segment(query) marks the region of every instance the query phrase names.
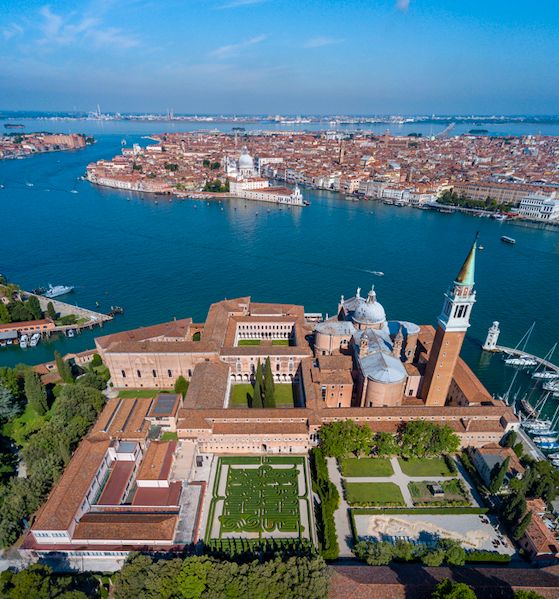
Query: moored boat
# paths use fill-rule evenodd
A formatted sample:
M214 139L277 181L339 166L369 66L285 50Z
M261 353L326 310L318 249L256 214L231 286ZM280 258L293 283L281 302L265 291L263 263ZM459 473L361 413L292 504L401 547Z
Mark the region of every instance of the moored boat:
M49 285L48 289L44 292L45 297L49 298L53 298L64 295L68 294L74 290L74 286L69 286L57 285L55 286Z
M505 243L511 244L515 244L516 242L516 240L510 237L506 236L501 236L501 241L503 241Z

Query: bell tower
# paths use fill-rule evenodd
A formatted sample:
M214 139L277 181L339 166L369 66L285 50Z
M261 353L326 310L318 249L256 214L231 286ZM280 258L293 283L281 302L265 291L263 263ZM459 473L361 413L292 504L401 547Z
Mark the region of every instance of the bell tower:
M438 325L426 368L421 391L421 396L427 406L444 406L446 402L455 367L469 323L470 317L476 294L474 290L475 261L477 245L477 236L466 259L455 280L445 294L442 311L438 318Z

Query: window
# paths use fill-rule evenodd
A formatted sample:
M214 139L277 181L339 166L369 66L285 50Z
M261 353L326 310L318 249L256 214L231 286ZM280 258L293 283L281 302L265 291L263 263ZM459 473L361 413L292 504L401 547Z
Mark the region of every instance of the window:
M152 370L152 374L155 379L157 375L156 370Z
M123 378L126 378L126 374L125 370L121 370L121 374Z
M191 377L192 375L192 370L190 369L188 369L188 376Z
M141 378L141 374L140 370L137 370L137 377L140 378Z
M172 376L172 372L169 368L168 370L168 377L171 378Z

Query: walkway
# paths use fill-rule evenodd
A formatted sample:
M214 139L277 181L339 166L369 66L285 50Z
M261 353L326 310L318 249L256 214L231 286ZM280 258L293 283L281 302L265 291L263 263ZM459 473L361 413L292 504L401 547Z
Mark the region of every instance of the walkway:
M335 458L327 457L328 474L331 481L335 484L340 496L340 504L334 515L335 523L339 546L339 555L341 558L348 557L353 557L352 546L353 548L353 538L349 516L349 506L344 497L342 482L342 478Z

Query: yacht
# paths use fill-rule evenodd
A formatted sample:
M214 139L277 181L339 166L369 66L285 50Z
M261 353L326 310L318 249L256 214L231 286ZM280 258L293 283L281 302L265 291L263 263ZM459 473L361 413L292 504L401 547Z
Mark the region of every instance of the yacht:
M558 393L559 391L559 381L554 380L552 381L546 382L543 386L544 391L549 391L554 393Z
M548 429L552 422L548 420L532 420L522 424L526 430L535 432L539 430L543 430Z
M44 295L48 298L53 298L67 294L73 291L74 287L72 286L66 286L58 285L54 286L50 285L49 286Z
M548 458L552 460L559 460L559 452L555 452L548 455Z
M555 372L551 371L544 370L539 372L535 372L532 376L533 379L548 380L552 380L558 378L559 378L559 374Z
M23 334L20 338L19 343L21 348L25 349L28 345L28 336L25 334Z
M39 342L41 337L39 333L34 333L31 337L29 341L29 346L31 347L35 347Z
M559 449L559 442L546 439L546 440L539 441L535 441L539 448L541 449L545 449L552 450Z
M554 437L556 440L559 433L559 431L546 428L547 429L536 430L538 431L533 431L532 434L537 435L538 438L543 437L549 438Z
M505 364L513 366L524 367L529 367L537 365L537 361L529 357L525 356L522 356L517 358L509 358L505 359Z
M534 443L538 445L544 445L557 442L558 438L556 434L555 436L537 436L533 438Z

